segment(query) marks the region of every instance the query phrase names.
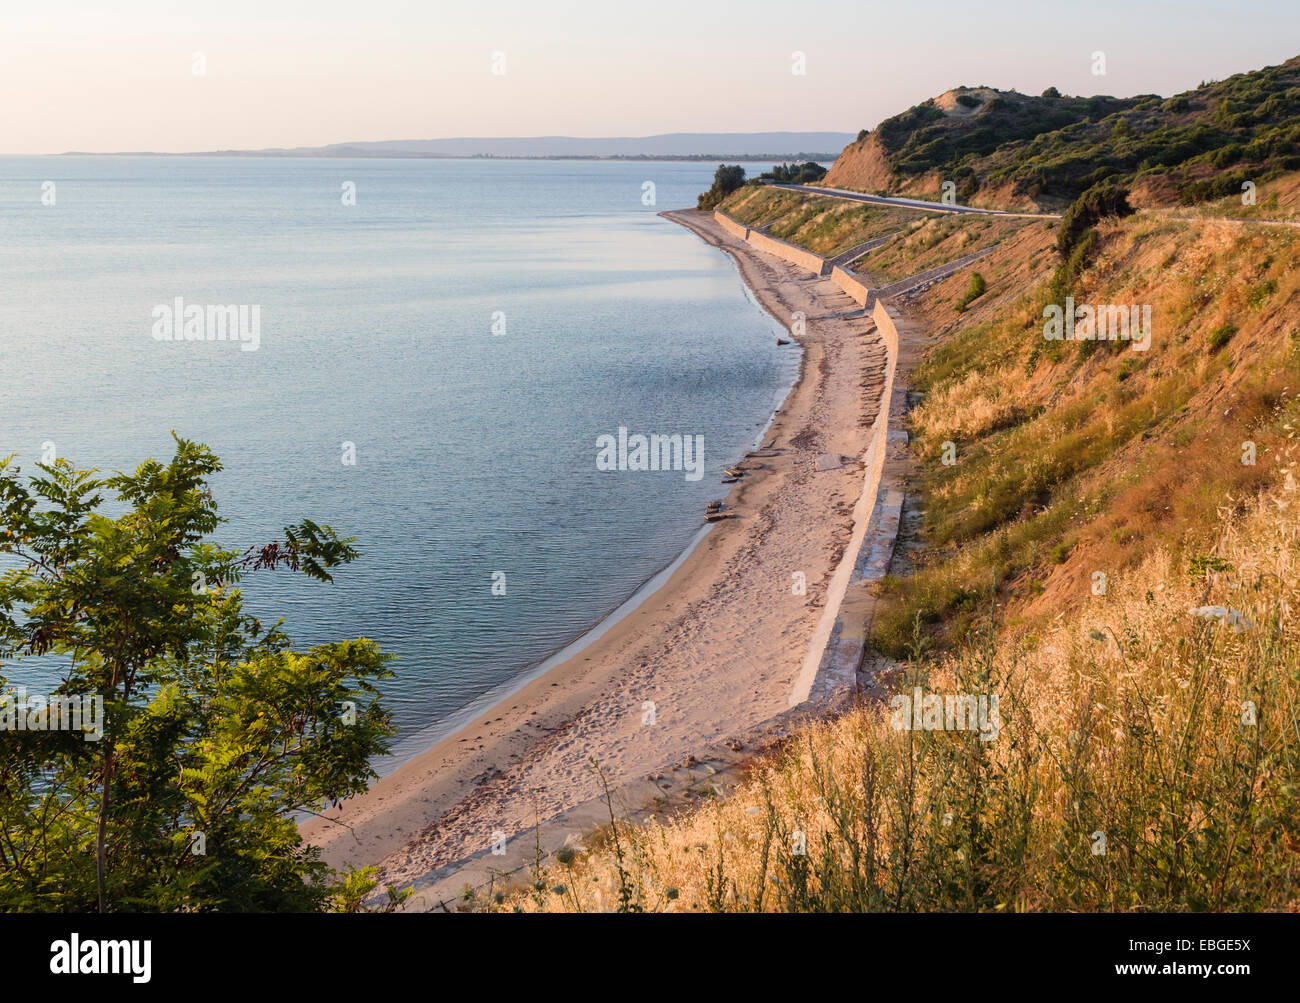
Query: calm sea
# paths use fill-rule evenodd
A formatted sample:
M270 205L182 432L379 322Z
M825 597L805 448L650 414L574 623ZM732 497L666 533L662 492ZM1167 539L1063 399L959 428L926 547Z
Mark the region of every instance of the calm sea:
M225 463L213 486L227 523L217 535L228 546L269 542L304 515L356 538L363 556L326 587L281 573L250 576L243 587L251 613L283 618L298 645L365 635L401 657L385 695L402 730L399 753L417 752L470 705L506 685L609 614L693 541L706 500L723 496L720 469L751 447L798 371L797 349L774 344L779 327L747 296L729 259L655 212L692 205L716 164L485 161L55 157L0 159L0 453L15 452L28 473L46 443L77 465L117 471L170 453L169 430L209 445ZM706 470L697 482L679 472L599 472L595 439L622 426L632 432L704 436ZM186 303L259 306L261 343L255 352L224 342L160 342L152 336L155 306ZM10 662L2 674L38 693L58 671L58 665ZM355 205L344 205L345 183L355 186ZM354 445L356 464L345 464L344 442Z

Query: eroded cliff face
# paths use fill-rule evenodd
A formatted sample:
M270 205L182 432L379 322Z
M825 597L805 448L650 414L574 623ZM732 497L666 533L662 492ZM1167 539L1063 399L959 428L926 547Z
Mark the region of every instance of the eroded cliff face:
M938 199L943 193L943 182L949 180L962 187L961 201L967 204L1001 208L1035 208L1037 203L1013 186L999 184L996 196L1002 200L995 206L990 200L991 193L976 179L973 185L964 178L945 178L940 170L899 171L896 166L897 157L911 145L913 133L924 128L928 136L938 132L959 134L980 128L979 115L989 103L998 99L1017 104L1034 100L1011 91L1002 92L989 88L955 88L881 124L875 131L845 147L824 180L827 185L878 194L897 194L920 198Z
M895 178L887 162L876 134L872 133L864 138L846 146L830 169L824 180L827 186L870 192L888 193L895 190Z

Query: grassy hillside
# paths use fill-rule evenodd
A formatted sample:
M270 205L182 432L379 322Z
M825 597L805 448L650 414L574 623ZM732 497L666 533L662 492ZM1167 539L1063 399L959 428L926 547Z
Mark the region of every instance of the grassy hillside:
M615 824L538 868L531 885L479 905L503 910L1300 910L1300 499L1295 475L1300 433L1300 232L1289 226L1241 224L1214 218L1211 206L1202 219L1148 212L1101 222L1063 274L1056 222L1016 226L979 265L984 291L971 299L968 270L944 280L908 306L933 339L913 377L918 400L909 418L918 464L922 529L900 562L914 573L886 579L871 643L896 660L849 713L798 732L782 749L755 760L749 779L691 810L635 826ZM751 190L734 194L734 212L770 223L772 232L829 252L885 225L847 205ZM1151 305L1152 343L1047 341L1042 307L1067 290L1081 302ZM989 742L974 730L903 730L893 700L917 688L928 694L997 698L997 725ZM941 220L941 241L913 219L900 242L899 272L918 271L961 234L970 220Z
M1051 90L1038 97L987 88L959 88L886 120L845 148L824 181L832 186L934 197L946 180L955 184L960 201L993 207L1062 206L1102 179L1115 178L1138 191L1139 204L1191 204L1240 193L1243 180L1260 186L1283 173L1300 168L1300 56L1278 66L1241 74L1165 99L1153 94L1129 98L1062 96Z
M977 251L994 246L1022 230L1031 229L1043 234L1048 233L1050 224L1020 219L1002 219L995 217L967 217L927 213L924 218L915 220L906 231L882 246L868 253L854 263L854 270L861 275L874 287L883 287L928 269L951 262Z
M1293 390L1300 386L1300 329L1294 319L1300 292L1300 233L1288 226L1251 227L1219 221L1187 222L1141 216L1103 225L1100 249L1073 289L1078 302L1151 305L1153 334L1150 350L1139 352L1123 343L1045 341L1041 307L1047 302L1052 253L1038 253L1036 283L1023 272L1009 283L991 261L989 290L959 317L952 308L965 282L956 275L915 306L939 341L914 374L923 401L910 416L918 454L926 458L926 544L915 576L885 583L891 599L875 626L872 642L894 656L909 650L919 620L927 638L958 641L977 616L976 593L995 593L1014 622L1039 626L1087 595L1094 572L1125 570L1158 548L1177 548L1209 526L1229 497L1246 498L1270 477L1297 411ZM1243 464L1243 443L1254 443L1253 464ZM950 466L942 463L946 443L952 443Z
M888 242L854 261L854 269L873 283L881 286L993 245L1026 227L1047 234L1050 224L1018 219L939 215L925 211L870 206L832 198L809 197L799 193L749 185L736 191L717 207L739 221L828 257L881 237L892 236Z
M833 256L859 244L918 225L931 214L919 211L870 206L840 199L804 196L800 193L757 186L746 186L736 191L718 206L720 210L751 227L764 230L772 236L797 244L823 256Z
M796 736L780 751L757 762L750 779L696 810L639 826L613 825L534 874L532 887L480 904L491 909L530 911L1068 911L1300 909L1300 746L1295 725L1300 689L1300 587L1296 575L1300 498L1290 474L1297 442L1288 434L1286 468L1257 499L1230 508L1200 545L1215 563L1191 562L1163 548L1114 581L1105 599L1063 615L1043 634L1013 641L984 628L960 654L939 660L920 658L882 688L896 692L989 693L999 696L997 737L985 743L974 731L900 730L890 704L873 700ZM1218 605L1243 614L1237 625L1192 615L1189 609Z

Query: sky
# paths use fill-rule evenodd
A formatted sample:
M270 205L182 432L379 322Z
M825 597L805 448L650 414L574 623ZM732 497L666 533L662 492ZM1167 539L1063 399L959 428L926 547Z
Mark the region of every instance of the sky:
M669 132L857 131L953 87L985 85L1037 94L1050 85L1068 94L1170 94L1300 54L1300 1L1237 2L1178 0L988 2L860 0L629 3L625 0L501 2L486 0L226 0L179 3L156 0L70 0L39 4L0 1L0 154L145 151L174 152L324 145L337 142L477 136L638 136ZM1093 74L1096 52L1105 54L1105 75Z

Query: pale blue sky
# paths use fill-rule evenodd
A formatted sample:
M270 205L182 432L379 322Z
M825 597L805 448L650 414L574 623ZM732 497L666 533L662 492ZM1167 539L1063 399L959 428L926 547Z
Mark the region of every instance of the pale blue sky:
M5 94L0 153L145 150L174 151L309 145L355 140L554 134L605 136L687 131L839 130L853 132L958 84L982 84L1036 93L1053 84L1066 93L1167 94L1300 54L1300 2L1293 0L1237 4L1152 0L976 3L827 0L809 6L792 2L546 2L265 0L171 3L154 0L73 0L15 13L9 0L0 14L0 92ZM1106 52L1106 76L1091 74L1091 54ZM793 51L806 53L806 75L791 74ZM505 75L491 73L496 52L505 53ZM206 75L193 75L194 53L203 53Z

